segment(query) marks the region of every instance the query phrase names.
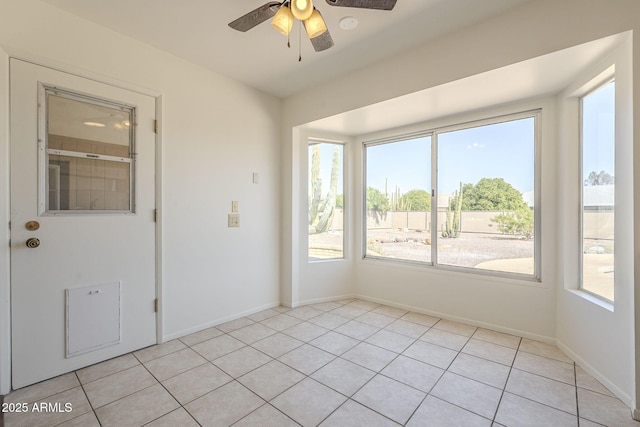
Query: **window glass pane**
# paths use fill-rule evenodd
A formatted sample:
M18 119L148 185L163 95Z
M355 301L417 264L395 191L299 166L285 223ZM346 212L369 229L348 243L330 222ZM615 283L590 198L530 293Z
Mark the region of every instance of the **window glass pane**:
M130 163L125 163L57 155L49 155L49 210L130 210Z
M582 254L582 288L612 301L614 300L614 228L615 206L614 199L615 177L615 116L614 112L615 94L615 83L612 81L582 99Z
M343 144L310 141L308 150L309 166L308 193L309 197L308 206L309 238L308 255L310 259L343 258L344 237L343 220L344 215L343 172Z
M535 117L521 119L452 131L438 134L438 228L437 263L443 265L533 275L535 269L534 252Z
M113 155L118 156L129 156L130 140L130 127L132 120L132 108L115 106L112 107L93 103L80 99L48 93L47 98L47 130L49 137L49 148L69 150L88 153Z
M132 156L133 134L131 127L134 112L133 107L104 104L86 99L81 96L53 89L47 89L46 96L47 107L46 112L47 133L46 144L46 210L50 212L79 211L132 211Z
M393 258L412 261L431 262L431 136L422 136L415 138L382 144L366 146L366 256L373 257Z

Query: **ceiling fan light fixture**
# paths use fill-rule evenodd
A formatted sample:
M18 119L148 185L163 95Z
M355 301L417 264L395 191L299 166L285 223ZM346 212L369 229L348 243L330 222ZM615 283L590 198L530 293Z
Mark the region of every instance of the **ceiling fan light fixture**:
M308 19L304 21L305 28L310 39L317 37L327 31L327 26L320 13L315 7L311 15Z
M93 121L84 121L83 124L87 126L94 127L106 127L106 124Z
M314 6L313 5L312 0L291 0L291 10L294 17L301 21L307 20L312 14L314 10Z
M288 36L293 28L294 17L291 10L287 5L282 5L284 6L280 7L274 16L271 23L274 28L283 35Z

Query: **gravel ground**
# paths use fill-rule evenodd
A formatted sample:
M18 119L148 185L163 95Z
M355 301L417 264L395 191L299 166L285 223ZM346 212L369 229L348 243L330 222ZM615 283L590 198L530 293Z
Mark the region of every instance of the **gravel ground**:
M509 271L516 273L533 274L534 239L523 239L512 236L496 234L465 233L454 239L438 238L438 263L443 264L468 267L486 268L490 270ZM369 233L370 241L369 250L383 256L417 261L430 262L430 234L423 232L396 230L376 230ZM585 256L585 288L610 300L614 299L613 274L613 242L603 240L585 240L584 245L588 252ZM342 240L342 232L330 232L309 236L310 245L316 249L310 250L310 255L317 258L322 258L339 256L332 248L340 247ZM507 259L511 261L500 262Z
M532 258L534 253L534 246L533 239L522 239L511 236L493 234L463 233L456 238L438 238L438 263L443 264L471 267L483 262L500 259L527 258ZM375 234L371 233L370 236L381 242L379 246L382 250L382 255L391 257L430 262L430 246L426 239L431 236L425 236L426 233L396 231L390 230L380 234L376 230Z
M496 234L464 233L458 237L448 239L438 238L438 262L444 264L471 267L483 262L501 259L526 258L533 258L534 252L534 239L523 239L515 237ZM426 262L430 262L430 234L425 232L394 230L371 230L369 234L369 241L375 239L375 243L369 245L370 251L378 251L382 256ZM341 244L342 235L338 231L309 236L311 245L326 246Z

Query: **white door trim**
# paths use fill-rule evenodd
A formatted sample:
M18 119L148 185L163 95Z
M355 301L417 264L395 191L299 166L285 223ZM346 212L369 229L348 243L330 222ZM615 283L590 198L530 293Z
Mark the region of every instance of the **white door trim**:
M0 160L0 208L0 394L6 394L10 391L11 383L11 318L10 303L11 299L10 288L10 251L9 247L10 239L9 220L10 216L10 204L9 135L9 56L4 49L0 48L0 97Z
M162 224L162 93L156 90L147 88L86 70L82 70L47 58L43 58L3 46L0 50L0 85L4 90L0 90L0 158L4 159L0 164L0 231L0 273L0 305L0 394L7 394L11 389L11 292L10 249L9 245L11 234L9 226L10 212L10 203L9 112L9 85L10 81L9 64L11 59L16 59L69 74L153 97L155 101L155 112L158 123L155 139L156 148L155 177L155 189L157 217L155 226L156 240L155 254L156 262L156 297L158 301L158 311L156 315L156 341L160 344L163 340L163 308Z

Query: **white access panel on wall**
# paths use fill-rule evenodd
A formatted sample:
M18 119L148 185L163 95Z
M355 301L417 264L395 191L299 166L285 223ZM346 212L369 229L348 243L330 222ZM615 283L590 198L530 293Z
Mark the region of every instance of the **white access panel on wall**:
M120 343L120 281L106 284L66 290L66 358Z

